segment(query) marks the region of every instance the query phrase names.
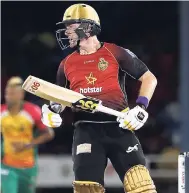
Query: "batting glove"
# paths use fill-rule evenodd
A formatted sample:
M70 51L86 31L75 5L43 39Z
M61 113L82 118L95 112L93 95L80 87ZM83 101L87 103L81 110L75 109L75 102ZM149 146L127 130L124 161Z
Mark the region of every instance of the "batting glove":
M141 128L147 120L148 118L148 114L144 109L137 105L137 106L130 110L129 109L129 108L126 109L121 112L124 112L125 113L125 117L123 118L118 117L117 120L119 123L119 127L123 128L124 129L133 130L131 131L136 130L137 130Z
M63 110L67 107L65 106L64 106L58 103L50 101L50 104L49 109L55 113L59 113L63 112Z
M42 117L41 119L44 125L47 125L45 126L53 128L60 127L62 123L62 119L58 113L54 113L54 112L50 110L48 105L44 104L42 107Z

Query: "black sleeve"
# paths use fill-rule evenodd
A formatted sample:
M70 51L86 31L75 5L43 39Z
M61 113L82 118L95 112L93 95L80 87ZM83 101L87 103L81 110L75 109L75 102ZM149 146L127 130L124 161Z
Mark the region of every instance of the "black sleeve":
M139 79L144 73L148 71L148 67L133 53L130 50L122 48L117 46L117 59L119 63L121 70L122 70L128 74L132 77L136 79Z
M69 86L69 84L64 71L64 67L65 63L64 65L64 60L63 60L60 65L57 72L56 80L56 84L63 87L68 88Z

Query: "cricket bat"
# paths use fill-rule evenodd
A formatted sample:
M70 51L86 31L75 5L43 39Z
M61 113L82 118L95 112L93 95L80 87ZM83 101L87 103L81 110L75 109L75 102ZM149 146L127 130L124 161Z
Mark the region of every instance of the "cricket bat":
M85 96L79 93L66 88L64 88L46 81L36 77L30 75L24 82L22 86L23 89L28 92L41 98L61 104L68 107L74 107L92 113L98 112L102 112L108 114L113 115L117 117L124 117L124 113L120 112L104 106L102 105L100 100L93 98Z

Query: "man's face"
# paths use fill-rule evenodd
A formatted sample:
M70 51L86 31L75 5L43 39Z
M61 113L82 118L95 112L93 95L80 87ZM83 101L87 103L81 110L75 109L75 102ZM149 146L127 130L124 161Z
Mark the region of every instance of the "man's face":
M24 92L20 86L13 87L9 86L7 86L5 90L5 99L6 103L8 106L12 106L20 102L24 99Z
M72 48L76 46L77 45L78 37L78 36L75 32L75 30L81 25L79 24L69 24L71 25L66 25L66 28L65 35L68 37L70 46Z

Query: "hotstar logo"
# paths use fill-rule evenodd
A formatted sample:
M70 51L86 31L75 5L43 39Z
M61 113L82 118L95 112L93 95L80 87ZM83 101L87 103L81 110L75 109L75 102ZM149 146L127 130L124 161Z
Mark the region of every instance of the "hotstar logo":
M86 80L87 80L87 84L93 84L94 85L96 80L98 79L94 77L92 71L89 76L85 76Z
M91 88L90 87L86 88L80 88L80 93L84 94L89 93L100 93L102 91L102 87L95 87Z
M102 87L89 87L85 88L80 88L80 93L84 94L89 93L100 93L102 91ZM97 80L96 76L95 78L92 72L88 75L90 76L85 76L86 81L87 79L87 84L91 84L94 85Z

